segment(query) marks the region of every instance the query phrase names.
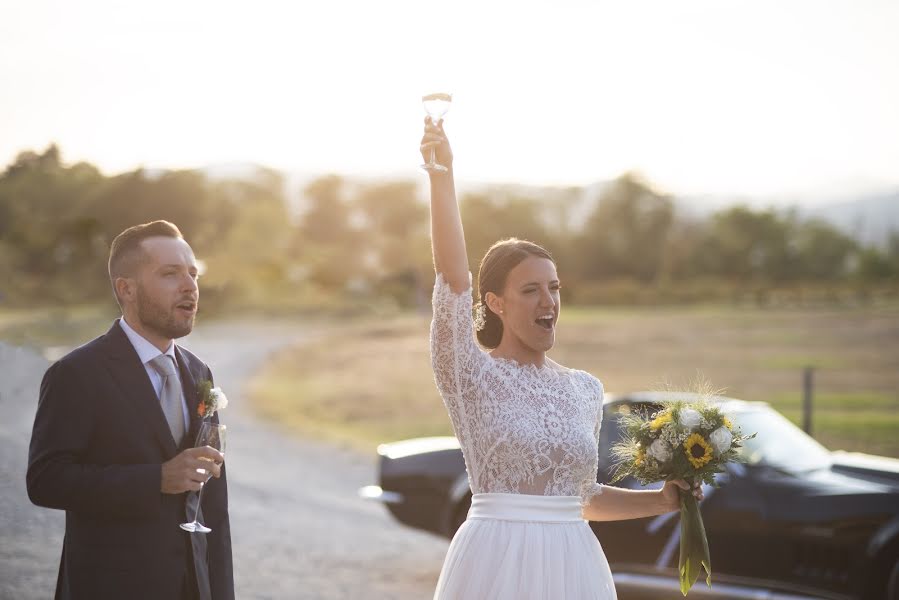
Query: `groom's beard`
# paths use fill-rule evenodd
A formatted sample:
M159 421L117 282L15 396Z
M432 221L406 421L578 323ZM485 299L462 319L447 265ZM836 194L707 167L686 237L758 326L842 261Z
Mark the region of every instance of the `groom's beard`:
M137 294L137 307L138 319L143 326L168 339L177 339L188 335L192 330L194 319L193 314L188 318L177 319L174 308L166 308L154 302L144 294L142 288L138 285Z

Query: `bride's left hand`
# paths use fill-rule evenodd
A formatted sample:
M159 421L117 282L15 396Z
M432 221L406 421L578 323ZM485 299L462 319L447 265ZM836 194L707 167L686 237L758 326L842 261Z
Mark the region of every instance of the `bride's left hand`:
M666 481L663 487L660 491L664 504L669 511L680 510L680 496L679 491L682 490L686 491L690 489L689 483L682 479ZM700 483L694 483L693 494L697 501L703 500L704 496Z

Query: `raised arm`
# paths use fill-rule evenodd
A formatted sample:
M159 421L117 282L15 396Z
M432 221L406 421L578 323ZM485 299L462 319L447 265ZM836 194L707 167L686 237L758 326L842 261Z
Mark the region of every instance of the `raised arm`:
M436 272L442 274L446 282L454 292L459 293L469 289L469 267L461 218L455 192L453 170L453 155L441 121L436 125L426 116L425 123L425 130L421 143L421 153L426 160L432 146L436 148L436 161L449 169L445 172L430 171L431 225L432 252Z
M475 342L469 267L461 218L455 195L452 152L441 123L435 124L426 118L425 130L421 143L421 150L424 157L429 159L431 147L436 150L436 161L449 169L445 172L430 172L432 249L435 268L438 275L434 288L430 346L435 381L452 419L456 435L461 439L466 438L469 419L465 404L477 398L477 379L486 355Z

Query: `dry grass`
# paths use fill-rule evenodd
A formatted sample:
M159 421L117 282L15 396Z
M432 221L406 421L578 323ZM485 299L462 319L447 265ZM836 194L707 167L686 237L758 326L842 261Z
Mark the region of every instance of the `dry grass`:
M371 445L388 440L418 436L452 434L432 377L428 352L428 321L420 317L401 317L377 324L361 324L334 334L314 344L281 352L251 383L249 392L258 411L293 429L328 438Z
M111 303L101 305L92 305L22 309L0 308L0 339L14 345L42 348L59 345L68 346L84 343L106 331L114 319L120 315Z
M899 308L797 311L697 307L653 309L566 309L552 358L565 365L588 370L602 379L608 392L684 386L699 373L733 397L769 402L797 423L800 419L802 367L815 366L816 411L813 426L817 438L830 447L899 457ZM260 411L292 428L367 445L407 437L451 433L445 411L435 389L428 360L428 319L407 316L376 323L362 323L322 342L283 354L254 380L253 396Z

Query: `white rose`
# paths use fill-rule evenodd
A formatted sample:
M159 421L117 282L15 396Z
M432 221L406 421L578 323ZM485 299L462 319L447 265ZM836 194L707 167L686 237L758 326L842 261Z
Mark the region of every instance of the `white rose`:
M694 431L700 426L701 416L699 412L693 409L686 408L679 411L679 422L681 426L690 431Z
M215 403L216 411L219 411L227 407L228 403L228 400L226 396L218 386L209 390Z
M661 439L656 439L651 445L648 451L649 455L661 463L667 463L672 457L672 452L670 446Z
M709 437L710 442L716 454L720 454L726 451L730 448L732 440L732 434L728 428L723 426L715 430Z

